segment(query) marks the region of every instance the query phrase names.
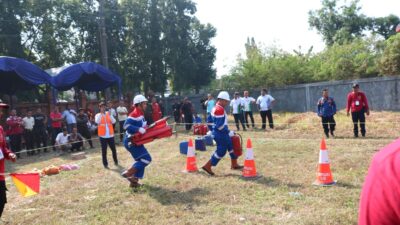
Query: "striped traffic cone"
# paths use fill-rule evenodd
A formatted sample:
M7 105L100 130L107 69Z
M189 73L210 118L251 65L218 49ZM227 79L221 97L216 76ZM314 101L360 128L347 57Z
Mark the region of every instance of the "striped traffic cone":
M331 186L336 184L336 181L333 180L332 174L330 168L330 162L328 156L328 151L326 147L325 139L323 138L321 141L319 157L319 162L317 172L317 178L313 185L324 186Z
M261 177L257 174L254 158L254 154L253 152L251 139L249 139L247 140L247 144L246 157L244 163L244 167L242 171L242 176L243 178L252 179Z
M189 139L187 154L186 167L186 168L183 172L189 173L192 172L197 172L198 170L196 163L196 159L195 152L193 145L192 139Z

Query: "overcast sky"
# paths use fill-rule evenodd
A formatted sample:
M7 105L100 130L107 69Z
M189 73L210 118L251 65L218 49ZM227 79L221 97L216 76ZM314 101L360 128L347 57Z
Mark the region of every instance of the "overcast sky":
M276 44L283 49L289 51L296 49L301 45L304 52L311 46L314 46L314 51L321 51L324 47L322 39L315 30L310 30L308 23L308 11L320 8L321 4L320 0L194 0L197 4L197 11L196 16L200 19L202 23L211 23L217 30L217 35L213 42L217 49L217 58L214 66L217 68L217 75L220 76L228 73L229 69L234 65L238 54L243 54L245 44L247 37L254 37L257 43L261 43L266 46ZM359 0L362 7L362 12L368 16L376 17L385 16L392 14L400 16L400 0Z

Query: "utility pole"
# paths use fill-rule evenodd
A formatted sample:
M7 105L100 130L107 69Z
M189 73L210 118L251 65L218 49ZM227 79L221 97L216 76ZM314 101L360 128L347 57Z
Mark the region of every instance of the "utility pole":
M99 26L101 54L102 63L104 67L109 68L108 61L107 39L107 36L105 24L104 5L104 0L99 0L99 15L100 19ZM105 96L106 100L110 99L111 95L110 89L108 87L105 91Z

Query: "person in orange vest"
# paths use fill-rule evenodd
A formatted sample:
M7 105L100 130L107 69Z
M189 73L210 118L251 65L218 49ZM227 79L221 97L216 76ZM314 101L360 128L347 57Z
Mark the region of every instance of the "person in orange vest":
M0 177L0 218L3 212L4 208L4 207L7 202L6 191L7 190L6 186L4 173L5 171L5 159L10 160L13 162L17 161L16 160L16 156L13 152L8 149L6 141L6 135L4 131L2 126L0 124ZM9 105L2 103L0 100L0 120L3 114L3 109L7 109Z
M151 163L152 159L149 153L146 148L142 145L136 145L131 141L131 137L136 133L145 134L146 132L147 123L144 116L144 113L146 110L148 100L142 95L138 95L134 97L133 102L135 106L134 110L129 116L125 122L124 127L126 133L124 139L124 145L126 149L130 152L135 161L135 162L128 170L124 171L121 175L126 178L130 181L130 187L135 188L140 187L139 179L143 179L145 168Z
M97 122L98 128L98 137L99 135L102 151L102 159L104 168L108 169L107 152L107 144L111 149L114 162L115 165L118 166L118 162L116 148L114 138L114 132L113 125L116 121L114 117L108 112L106 112L106 105L103 101L99 105L100 112L96 114L95 119L96 124Z

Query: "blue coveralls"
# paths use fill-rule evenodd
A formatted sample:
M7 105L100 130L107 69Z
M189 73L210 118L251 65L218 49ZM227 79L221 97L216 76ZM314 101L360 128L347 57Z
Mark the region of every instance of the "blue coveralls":
M228 150L231 159L237 159L238 157L234 154L233 149L231 138L229 136L228 119L224 109L220 104L216 104L211 113L211 117L209 117L208 122L212 122L215 126L208 126L213 129L212 132L217 145L217 148L211 158L211 162L212 166L216 166L220 160L224 157Z
M148 124L145 120L143 112L142 113L140 109L136 108L133 111L126 120L124 124L124 128L126 131L125 136L123 141L125 148L129 151L136 162L131 166L137 169L137 173L133 176L139 179L143 179L145 168L147 166L151 163L152 159L150 155L144 145L140 145L136 146L131 141L131 136L138 132L139 132L139 128L144 127Z

